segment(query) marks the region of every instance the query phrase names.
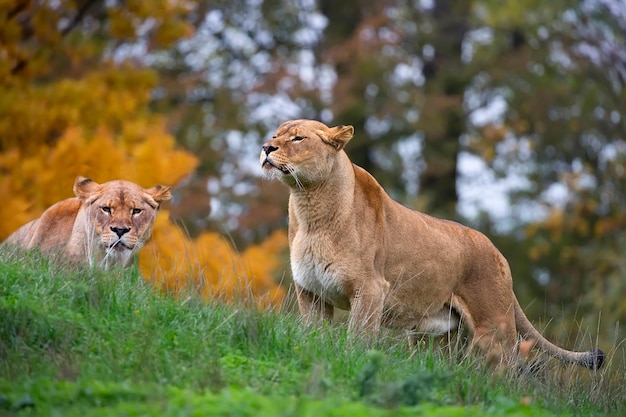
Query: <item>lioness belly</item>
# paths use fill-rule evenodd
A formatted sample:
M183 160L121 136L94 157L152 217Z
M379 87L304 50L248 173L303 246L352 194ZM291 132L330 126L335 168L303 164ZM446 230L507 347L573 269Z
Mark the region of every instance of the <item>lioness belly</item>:
M343 309L348 310L350 306L349 300L341 284L341 279L335 271L328 267L329 264L311 256L303 256L298 258L292 257L291 262L294 281L301 287L306 290L321 297L322 299L336 307Z
M395 304L393 297L386 300L382 321L383 326L393 328L410 330L418 333L434 335L438 335L446 333L457 328L460 321L459 313L447 303L438 307L432 305L424 309L408 304Z
M418 322L418 324L414 330L419 333L434 335L439 335L447 333L454 330L459 326L460 318L457 312L449 308L445 308L424 318Z

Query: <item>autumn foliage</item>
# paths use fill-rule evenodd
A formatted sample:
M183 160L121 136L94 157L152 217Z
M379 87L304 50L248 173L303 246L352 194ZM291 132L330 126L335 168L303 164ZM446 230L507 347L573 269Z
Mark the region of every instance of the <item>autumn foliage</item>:
M143 275L151 277L152 282L170 292L194 290L206 298L211 299L246 301L250 294L258 306L279 305L285 293L283 288L275 283L278 278L272 275L282 266L281 254L285 253L287 246L287 238L284 231L277 231L259 245L254 245L239 253L227 238L216 233L206 232L194 239L189 239L184 230L168 220L165 215L160 215L156 220L153 237L143 250L139 263Z
M76 176L83 175L100 182L121 178L149 187L158 184L175 185L193 172L199 163L195 156L176 145L176 140L167 130L167 118L150 110L151 97L158 84L158 75L139 62L115 57L114 48L122 42L144 41L151 48L158 48L192 33L193 28L184 18L192 9L188 2L177 1L159 2L128 1L121 4L84 1L79 8L76 2L62 0L53 4L40 2L10 1L0 4L0 198L0 241L22 225L37 217L48 207L58 201L72 196L72 185ZM285 244L284 235L275 235L259 246L252 246L239 255L229 242L216 233L205 233L192 241L174 225L165 210L158 217L154 232L156 237L140 255L141 270L146 278L170 290L198 288L205 297L221 296L230 299L250 295L279 303L283 290L272 280Z

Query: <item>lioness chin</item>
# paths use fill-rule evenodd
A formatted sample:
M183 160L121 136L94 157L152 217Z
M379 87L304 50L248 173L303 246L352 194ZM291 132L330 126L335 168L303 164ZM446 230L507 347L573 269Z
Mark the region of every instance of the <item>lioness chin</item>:
M151 234L157 212L161 203L171 198L170 187L158 185L147 190L132 182L119 180L99 184L87 178L77 176L73 188L76 197L61 201L46 209L41 217L30 222L20 228L6 239L7 244L25 249L40 248L43 253L53 255L60 255L62 259L70 262L101 266L108 268L113 265L126 266L130 263L134 255L144 244Z
M513 292L510 268L505 258L482 233L454 222L438 219L407 208L392 200L370 174L350 162L344 148L355 132L352 126L329 127L314 120L293 120L282 123L272 139L263 144L259 162L266 177L280 180L290 188L289 209L289 232L290 258L300 313L306 323L320 318L332 319L334 307L350 310L349 327L353 332L378 333L381 325L404 329L411 333L441 335L455 330L462 319L472 333L471 345L481 348L490 362L500 365L511 365L516 362L518 334L535 342L536 347L562 360L595 369L601 368L604 358L603 351L575 352L557 347L542 336L527 319Z

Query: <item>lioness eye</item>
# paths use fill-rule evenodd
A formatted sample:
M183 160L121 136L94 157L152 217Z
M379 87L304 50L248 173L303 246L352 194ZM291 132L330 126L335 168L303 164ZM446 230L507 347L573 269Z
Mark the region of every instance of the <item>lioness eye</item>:
M304 137L300 136L296 136L291 140L294 141L300 141L304 139Z
M138 208L134 208L133 210L132 208L132 214L135 215L140 214L143 210Z
M102 208L101 206L102 211L109 214L111 213L111 208L107 206L103 206Z

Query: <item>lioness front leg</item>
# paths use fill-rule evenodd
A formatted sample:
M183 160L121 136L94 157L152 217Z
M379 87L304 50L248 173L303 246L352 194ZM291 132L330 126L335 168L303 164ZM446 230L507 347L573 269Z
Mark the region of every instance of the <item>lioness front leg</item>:
M334 307L330 304L326 302L320 297L306 290L294 282L298 304L300 314L304 323L309 324L321 321L332 321L334 311Z
M359 289L351 301L349 325L349 331L355 334L359 334L364 333L368 336L374 336L379 333L381 324L385 297L386 293L385 289L376 283L370 283L370 286L366 287L364 286Z

